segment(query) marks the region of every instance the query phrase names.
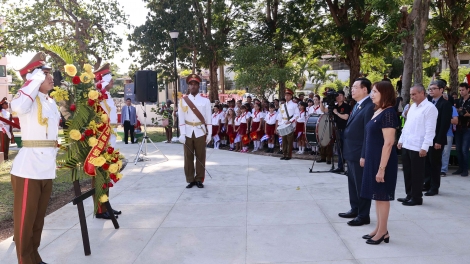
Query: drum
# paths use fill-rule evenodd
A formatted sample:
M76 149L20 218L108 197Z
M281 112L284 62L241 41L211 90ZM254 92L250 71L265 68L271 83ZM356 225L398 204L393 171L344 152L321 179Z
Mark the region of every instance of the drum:
M308 119L306 123L306 137L309 144L313 146L318 145L322 147L326 147L334 140L333 129L333 124L330 124L329 114L324 114L318 115L312 114Z
M294 126L293 128L292 124L282 124L277 127L278 134L281 136L285 136L289 134L294 132Z

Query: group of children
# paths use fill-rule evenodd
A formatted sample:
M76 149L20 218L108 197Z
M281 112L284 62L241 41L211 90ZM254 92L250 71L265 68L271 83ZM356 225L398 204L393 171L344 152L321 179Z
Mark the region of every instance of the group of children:
M261 101L257 99L249 100L243 105L241 99L235 103L234 99L225 105L216 103L213 108L212 119L212 142L214 149L218 149L222 146L229 145L229 151L235 151L245 153L249 151L250 142L253 142L253 148L251 152L259 151L267 141L267 148L265 152L270 153L274 153L274 149L277 145L282 146L282 139L278 136L277 131L278 118L283 118L278 114L279 108L279 101L270 103L266 100ZM312 150L306 141L305 132L305 126L309 116L312 114L323 114L320 105L320 97L316 94L313 99L298 102L300 115L296 120L295 125L295 135L296 139L293 147L298 150L297 154L303 154ZM280 150L278 154L283 153Z

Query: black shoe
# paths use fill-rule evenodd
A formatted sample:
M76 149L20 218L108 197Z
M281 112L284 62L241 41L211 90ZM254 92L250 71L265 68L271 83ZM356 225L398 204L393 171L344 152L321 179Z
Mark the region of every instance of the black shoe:
M192 182L190 183L185 187L187 188L191 188L196 185L196 182Z
M446 177L446 173L442 172L440 174L441 177Z
M278 154L283 154L283 151L281 150L276 153Z
M427 187L423 186L422 191L425 192L429 191L430 189L430 187Z
M423 195L428 196L434 196L438 194L438 191L431 191L431 190L427 192Z
M111 217L109 213L107 212L103 213L98 213L96 214L96 218L109 220L110 218L111 220ZM116 220L118 217L119 216L115 216Z
M363 236L362 237L362 238L367 240L371 239L376 235L372 235L372 236L368 234L367 234Z
M322 163L327 161L324 159L320 159L322 160L317 161L317 163Z
M117 211L113 209L113 212L115 215L119 215L123 213L121 211Z
M400 202L406 202L410 200L411 198L411 196L407 196L404 198L398 198L397 201Z
M384 237L388 235L388 231L386 234L382 236L379 240L374 240L370 239L366 241L367 244L376 245L380 244L383 240L385 243L389 243L390 236L386 238Z
M463 173L463 171L459 169L459 170L456 171L451 174L455 175L458 175Z
M344 173L344 170L340 168L336 168L336 169L330 171L333 173Z
M285 157L281 157L280 160L285 160L287 158Z
M126 141L125 144L128 144Z
M412 199L409 200L402 203L403 205L408 206L422 205L423 204L423 200L422 199L418 200L412 198Z
M283 160L290 160L291 158L292 157L287 157Z
M357 217L352 220L346 223L350 226L360 226L368 224L370 224L370 220L369 216L368 218L363 218Z
M466 173L462 173L461 176L463 177L467 177L468 176L468 172Z
M270 153L270 150L272 149L269 148L265 150L265 153Z
M358 214L354 212L351 210L345 213L339 213L338 216L344 218L356 218Z
M204 188L204 186L202 182L198 181L197 180L196 185L198 188Z
M331 161L327 161L326 164L331 164L332 162Z

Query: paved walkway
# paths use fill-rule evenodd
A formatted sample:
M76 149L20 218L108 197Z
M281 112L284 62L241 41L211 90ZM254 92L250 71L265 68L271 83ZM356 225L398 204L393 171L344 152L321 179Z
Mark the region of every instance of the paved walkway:
M469 223L470 215L470 178L452 176L443 178L440 196L425 198L423 206L406 207L395 201L392 202L389 229L391 236L390 243L376 246L366 245L361 236L372 230L376 217L372 209L372 225L351 228L336 214L349 210L346 176L328 173L314 174L307 173L312 162L304 160L281 161L277 158L208 149L208 168L213 178L206 178L206 189L185 189L183 169L182 145L157 143L159 147L171 161L155 164L164 159L156 153L149 155L151 161L128 165L124 172L124 177L111 191L111 205L124 212L119 218L120 230L113 229L111 222L93 218L91 198L85 207L91 243L92 256L84 256L76 208L69 204L47 217L40 252L45 262L56 264L83 263L153 263L193 263L198 264L249 263L330 263L340 264L353 263L470 263ZM15 246L10 237L0 244L0 263L16 263ZM128 158L133 159L138 146L119 143L121 150ZM403 178L400 170L396 196L402 197L404 192ZM317 164L316 169L329 170L329 165ZM149 151L155 149L150 144Z

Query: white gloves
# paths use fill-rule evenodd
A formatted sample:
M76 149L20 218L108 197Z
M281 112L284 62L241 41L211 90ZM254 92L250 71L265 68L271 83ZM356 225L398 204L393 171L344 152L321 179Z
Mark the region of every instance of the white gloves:
M186 140L186 135L185 134L181 134L179 138L179 142L183 144L185 144Z
M207 134L209 135L206 135L206 144L210 144L209 143L212 139L211 135Z
M39 69L35 69L32 73L28 73L26 77L27 80L33 80L31 79L38 80L44 81L46 76L43 71L42 69L38 68Z

